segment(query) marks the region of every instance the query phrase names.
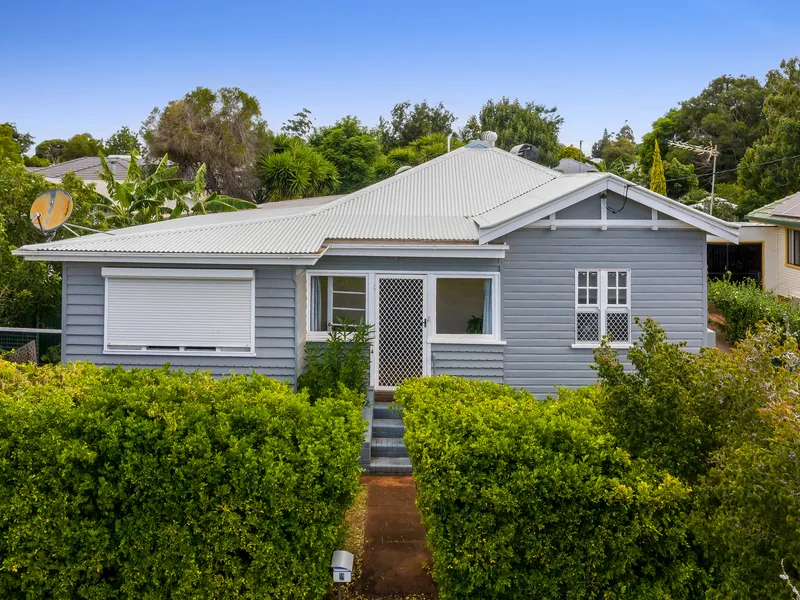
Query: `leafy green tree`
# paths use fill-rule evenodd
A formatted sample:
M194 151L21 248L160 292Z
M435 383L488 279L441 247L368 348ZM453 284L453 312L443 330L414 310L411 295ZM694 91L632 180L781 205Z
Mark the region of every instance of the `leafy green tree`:
M661 158L658 142L656 140L655 144L654 157L650 174L650 190L651 190L666 197L667 191L666 178L663 164Z
M29 133L23 133L18 130L15 123L6 122L6 123L0 125L0 130L2 130L3 126L11 127L11 136L14 141L19 144L21 154L26 154L33 144L34 137Z
M377 181L393 176L401 166L416 166L447 153L447 135L439 133L422 137L405 147L392 149L387 155L380 156L373 165L372 171L373 179ZM466 144L453 136L450 141L450 150L454 150Z
M606 163L611 164L620 159L624 164L630 164L634 162L636 149L635 144L628 139L623 137L618 137L616 140L606 143L603 148L601 156Z
M302 108L301 110L294 114L294 118L288 120L283 125L281 131L291 137L297 137L306 141L314 128L310 110L306 108Z
M548 108L543 105L528 102L523 105L516 99L512 101L505 96L497 102L490 99L481 109L478 114L469 118L461 133L462 140L476 139L482 131L495 131L498 135L497 146L509 151L513 146L523 143L531 143L541 151L539 162L554 167L558 162L558 152L560 147L558 137L563 118L558 115L556 107Z
M105 155L128 155L132 152L141 153L142 149L141 144L139 140L138 135L127 126L124 126L109 137L105 145Z
M626 164L622 158L617 158L613 163L606 163L606 161L602 160L596 166L600 172L605 172L612 173L620 177L631 180L631 177Z
M421 103L412 105L407 101L396 104L392 109L390 119L380 118L376 133L386 153L394 148L405 146L422 137L437 133L446 135L453 132L453 125L456 119L455 115L444 107L442 101L435 105L431 105L425 100Z
M167 154L178 167L180 176L193 179L202 164L208 165L205 177L208 190L241 198L250 198L259 185L253 169L257 159L269 149L271 135L263 118L258 100L237 88L221 88L215 92L208 88L198 87L180 99L169 102L163 109L155 108L143 124L141 132L151 158L159 159Z
M616 136L617 140L622 139L628 140L632 143L635 143L635 138L634 133L632 129L626 121L625 123Z
M23 163L23 158L20 149L20 144L14 138L14 128L9 124L2 124L0 127L0 160L5 159L18 163Z
M565 158L569 158L581 162L588 162L588 158L580 149L570 145L568 146L564 146L560 148L557 155L559 160Z
M61 139L49 139L42 142L35 147L35 156L39 158L47 160L51 163L55 164L61 161L61 156L67 144L67 140Z
M207 197L203 197L206 187L204 177L206 169L204 164L199 168L194 181L187 181L177 176L179 166L168 166L168 156L164 156L151 174L145 175L139 163L137 154L132 152L125 180L120 182L116 179L105 158L101 157L103 171L100 176L107 186L108 196L99 195L98 205L105 215L109 225L113 227L123 227L160 221L190 214L205 214L209 212L227 212L256 207L255 203L213 193Z
M771 70L767 75L765 88L767 93L764 103L764 112L767 124L766 134L748 149L739 166L738 181L741 186L760 195L764 203L778 199L800 190L800 159L782 160L783 158L800 154L800 58L793 58L781 62L780 70Z
M319 196L332 193L338 189L340 182L336 167L319 152L306 144L303 140L279 134L274 141L274 151L263 156L258 162L257 171L262 186L256 196L259 202L266 202Z
M340 181L340 185L337 191L341 193L348 193L362 188L373 181L373 168L375 163L381 155L381 147L378 141L356 117L347 116L338 121L332 126L319 128L310 136L309 145L318 151L336 167Z
M596 142L592 145L591 154L591 158L602 158L602 153L605 146L612 141L612 139L609 133L607 128L605 128L601 139Z
M90 133L83 133L74 136L68 140L62 151L58 162L65 162L71 160L88 156L100 156L104 150L103 141L100 139L95 139Z
M49 160L35 156L24 156L24 163L26 167L33 167L35 168L48 166L51 162Z

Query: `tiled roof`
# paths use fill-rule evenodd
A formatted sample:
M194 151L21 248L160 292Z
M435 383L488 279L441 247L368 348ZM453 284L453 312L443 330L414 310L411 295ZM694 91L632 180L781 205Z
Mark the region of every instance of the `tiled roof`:
M43 167L33 167L26 169L30 172L38 174L50 179L60 179L68 172L72 172L86 181L99 181L102 170L101 162L99 157L83 157ZM124 180L130 163L130 157L113 155L106 159L117 180Z
M787 208L791 208L800 204L800 192L791 195L766 205L748 213L745 218L750 221L754 221L793 226L800 226L800 217L793 216L785 214Z

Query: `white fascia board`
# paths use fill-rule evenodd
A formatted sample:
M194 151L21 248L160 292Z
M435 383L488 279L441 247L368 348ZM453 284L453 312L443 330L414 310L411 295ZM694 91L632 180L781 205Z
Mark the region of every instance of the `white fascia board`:
M548 202L533 210L493 226L481 230L479 242L484 244L564 209L588 197L606 190L612 191L708 233L718 236L734 243L738 243L738 225L729 223L690 208L678 202L661 196L612 174L606 176L588 186L584 186L561 197ZM603 223L613 227L613 220ZM662 221L656 221L659 227L663 225ZM643 221L652 225L653 221ZM564 221L562 226L568 227ZM598 219L598 226L602 225Z
M85 251L28 251L20 249L12 252L15 256L20 256L30 261L73 262L137 263L146 264L191 264L214 265L245 265L249 266L266 265L314 265L324 253L316 254L286 254L282 255L268 254L224 254L170 253L95 252Z
M398 257L468 258L505 258L505 254L509 247L504 244L483 245L471 244L352 244L332 243L327 246L325 254L329 256L362 256L379 257L383 256Z

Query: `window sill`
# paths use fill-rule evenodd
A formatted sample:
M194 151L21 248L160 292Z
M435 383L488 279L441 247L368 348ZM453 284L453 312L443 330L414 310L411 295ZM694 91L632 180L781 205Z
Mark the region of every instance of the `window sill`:
M506 341L502 340L485 338L479 338L468 336L457 336L453 337L433 337L428 339L428 344L455 344L478 345L506 345Z
M203 357L256 357L256 352L223 352L201 351L182 351L178 350L174 351L166 350L167 351L145 350L115 350L103 349L103 355L127 355L150 356L180 356Z
M602 345L598 342L582 342L578 343L573 343L570 348L577 349L595 349L600 347ZM610 347L616 349L628 349L632 347L632 343L615 343L617 342L608 344Z

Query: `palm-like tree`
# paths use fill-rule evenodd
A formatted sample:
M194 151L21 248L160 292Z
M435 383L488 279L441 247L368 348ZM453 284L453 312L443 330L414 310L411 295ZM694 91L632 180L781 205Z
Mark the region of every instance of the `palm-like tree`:
M116 180L104 157L101 156L102 170L100 177L107 187L107 195L99 194L97 205L104 213L109 224L113 227L123 227L160 221L190 214L205 214L211 212L225 212L256 207L255 203L214 193L205 198L205 165L201 165L194 181L186 181L177 176L179 166L168 166L168 156L164 156L153 173L145 177L138 161L138 155L134 150L130 157L130 162L124 182Z
M257 172L261 182L259 201L275 201L318 196L332 193L339 185L338 171L334 165L302 140L279 134L274 141L274 151L263 156L257 166Z

